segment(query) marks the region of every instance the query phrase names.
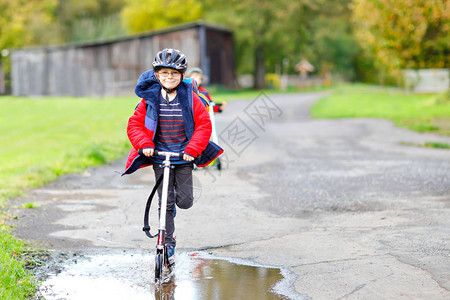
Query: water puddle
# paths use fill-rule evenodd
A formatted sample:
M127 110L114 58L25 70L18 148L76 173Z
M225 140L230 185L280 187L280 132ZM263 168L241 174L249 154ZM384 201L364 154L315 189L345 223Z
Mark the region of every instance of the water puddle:
M122 253L86 256L81 260L66 266L62 272L51 275L43 282L40 288L41 295L46 299L157 299L171 300L176 299L265 299L299 299L292 287L295 277L289 271L271 267L257 265L240 260L228 259L220 259L201 252L189 253L178 253L176 259L176 266L170 279L159 288L154 283L154 256L147 253Z

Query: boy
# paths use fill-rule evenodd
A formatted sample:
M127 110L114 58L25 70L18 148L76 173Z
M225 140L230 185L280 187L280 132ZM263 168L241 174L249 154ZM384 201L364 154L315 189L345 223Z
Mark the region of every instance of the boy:
M203 94L210 102L214 102L213 101L209 93L202 85L204 82L204 77L202 69L198 68L191 68L188 73L188 77L191 78L197 82L198 88L199 93ZM216 113L220 113L224 110L226 106L226 102L222 102L224 103L214 103L214 112Z
M183 158L172 158L170 173L166 220L166 235L165 239L169 258L173 256L176 244L173 234L175 229L174 222L175 206L184 209L190 208L193 204L193 196L192 175L193 163L200 167L207 165L224 151L220 147L209 141L211 133L211 124L209 116L200 99L193 91L192 85L185 83L182 79L187 68L187 62L185 56L179 50L171 49L165 49L157 53L153 63L153 70L146 71L140 76L135 91L138 96L142 98L128 122L127 133L133 148L130 152L124 174L130 174L142 167L153 165L156 180L164 173L161 164L165 158L153 155L155 150L175 152L183 152ZM161 203L162 185L158 187L159 203ZM138 154L139 149L143 150L143 155Z

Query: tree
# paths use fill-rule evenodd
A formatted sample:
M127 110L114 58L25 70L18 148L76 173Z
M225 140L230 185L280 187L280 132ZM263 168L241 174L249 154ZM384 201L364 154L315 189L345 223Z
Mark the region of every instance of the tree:
M352 6L355 37L364 52L368 55L374 57L378 68L390 71L406 68L438 68L449 67L450 41L448 34L450 28L449 17L450 2L446 0L399 0L395 1L385 0L354 0Z
M279 0L232 0L221 2L212 0L206 1L205 14L206 19L213 22L218 22L234 30L237 47L237 61L241 72L252 71L255 79L254 88L259 89L264 88L266 68L282 64L283 58L297 57L299 61L301 53L306 53L306 49L309 42L311 21L320 9L320 5L325 0L305 0L301 1Z
M0 0L0 49L11 47L16 47L51 44L106 37L105 36L106 27L112 27L109 31L117 33L120 22L117 17L117 24L113 24L112 16L119 13L125 0L17 0L13 1L7 0Z
M320 10L311 22L309 37L308 48L305 49L304 54L313 65L324 75L328 73L337 73L343 76L347 79L355 80L356 74L356 60L358 53L358 47L353 37L351 23L347 21L351 18L351 11L348 7L352 0L326 0L320 8Z
M202 14L202 5L199 1L191 0L167 0L163 2L156 0L127 0L121 14L122 20L129 32L138 32L160 28L195 20L200 18Z
M0 0L0 50L7 48L12 48L44 44L58 41L57 36L52 25L55 21L53 13L58 0L18 0L14 1L6 0Z
M120 21L119 14L124 5L125 0L58 0L58 5L56 11L56 15L59 25L60 34L65 42L70 42L102 38L106 38L119 35L125 33Z
M58 0L18 0L14 1L8 0L0 0L0 76L4 75L1 81L5 86L5 90L9 91L10 85L10 60L6 49L11 48L17 48L27 46L33 46L58 42L59 40L55 24L54 14L53 13ZM1 86L0 90L4 89Z

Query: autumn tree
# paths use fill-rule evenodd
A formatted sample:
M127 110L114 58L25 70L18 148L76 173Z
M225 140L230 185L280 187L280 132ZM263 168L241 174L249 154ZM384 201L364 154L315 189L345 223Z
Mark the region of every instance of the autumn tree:
M60 35L65 42L70 42L87 40L112 37L118 35L125 34L125 30L123 29L119 15L124 5L125 0L58 0L58 4L55 13L58 22Z
M125 0L17 0L13 1L7 0L0 0L0 50L4 48L52 44L108 37L120 34L125 32L120 30L121 24L118 15L122 8Z
M202 13L202 5L199 1L191 0L168 0L164 1L154 0L126 0L125 5L121 13L121 17L124 24L128 31L133 33L165 27L191 21L201 18Z
M57 0L18 0L14 1L8 0L0 0L0 50L7 48L12 48L44 44L55 42L59 39L55 33L55 28L51 26L55 21L53 12L57 4Z
M378 67L389 71L406 68L438 68L449 67L450 45L449 33L450 25L449 21L450 1L446 0L399 0L395 1L387 0L354 0L352 6L355 37L365 54L374 57Z
M0 76L5 77L0 79L0 84L4 85L0 90L9 90L10 86L10 62L8 49L29 46L33 46L54 43L60 42L57 30L55 26L54 10L58 0L18 0L14 1L8 0L0 0Z

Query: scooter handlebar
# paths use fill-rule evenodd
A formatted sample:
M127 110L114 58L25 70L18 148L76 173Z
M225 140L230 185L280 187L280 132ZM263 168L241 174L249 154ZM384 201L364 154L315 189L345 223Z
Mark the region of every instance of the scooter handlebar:
M184 153L182 152L172 152L162 151L154 150L154 155L164 156L175 157L182 157Z

